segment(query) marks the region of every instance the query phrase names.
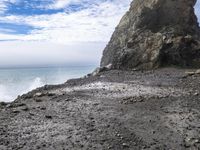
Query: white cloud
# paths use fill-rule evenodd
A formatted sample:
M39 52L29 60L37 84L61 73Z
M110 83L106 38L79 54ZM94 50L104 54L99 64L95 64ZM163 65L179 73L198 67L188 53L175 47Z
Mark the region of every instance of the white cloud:
M115 27L118 23L123 14L128 10L129 4L131 0L116 0L111 2L111 1L102 2L97 5L92 5L91 7L76 12L66 13L60 13L49 15L22 16L16 16L16 15L0 17L0 21L10 23L19 24L24 23L24 24L33 26L36 28L42 28L41 30L35 29L28 35L23 36L19 35L10 35L0 34L0 40L4 38L8 39L12 39L25 40L37 40L41 41L42 40L61 43L77 42L98 41L108 41ZM56 2L64 5L69 3L72 1L77 2L80 0L64 0L60 2L62 0L57 0Z
M54 2L46 7L49 9L59 9L64 8L68 5L73 2L76 2L80 0L54 0Z
M0 14L2 14L8 9L7 6L8 3L16 3L19 1L17 0L1 0L0 3Z
M0 1L0 14L4 13L7 9L7 6L5 1Z
M102 52L103 49L106 44L101 42L96 43L90 42L72 43L64 45L60 44L55 44L48 42L44 42L16 41L8 41L6 42L0 42L0 48L1 46L0 53L0 67L3 66L12 66L25 65L29 66L30 65L50 65L77 64L81 65L90 64L94 64L98 65L99 63Z

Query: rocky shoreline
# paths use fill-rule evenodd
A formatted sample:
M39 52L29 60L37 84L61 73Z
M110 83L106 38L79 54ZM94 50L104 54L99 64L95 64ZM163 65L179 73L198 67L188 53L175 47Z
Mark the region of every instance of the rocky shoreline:
M191 70L172 68L165 68L161 69L148 71L125 71L113 70L101 72L93 76L89 76L79 79L68 80L65 84L54 86L45 86L28 93L18 98L13 102L8 104L4 103L0 103L0 150L33 150L37 149L46 150L78 150L113 149L117 150L124 149L136 150L147 149L151 150L158 149L170 149L174 150L193 149L200 149L200 91L199 87L200 81L200 75Z
M104 51L101 61L101 68L96 69L93 73L83 78L70 80L63 84L55 86L44 86L19 97L13 103L0 103L0 150L107 150L109 149L116 150L128 149L133 150L200 150L200 71L190 69L168 68L162 68L168 66L177 66L189 68L200 68L200 28L194 10L194 6L197 0L134 0L129 10L120 21ZM136 69L149 71L138 71Z

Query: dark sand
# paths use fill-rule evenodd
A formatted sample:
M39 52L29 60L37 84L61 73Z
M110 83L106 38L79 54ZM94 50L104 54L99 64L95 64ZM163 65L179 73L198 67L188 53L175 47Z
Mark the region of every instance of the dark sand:
M48 86L38 89L20 97L12 103L8 104L0 103L0 150L33 150L37 149L44 150L105 150L109 149L116 150L128 149L133 150L140 150L144 149L159 150L196 150L200 149L200 75L196 75L186 76L184 69L165 68L154 71L120 71L114 70L101 73L98 75L69 81L64 84L56 86Z

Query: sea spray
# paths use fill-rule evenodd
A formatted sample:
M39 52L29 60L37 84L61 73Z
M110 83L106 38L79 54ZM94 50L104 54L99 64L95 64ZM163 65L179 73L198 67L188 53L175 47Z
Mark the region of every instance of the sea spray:
M13 100L14 97L10 95L9 94L8 90L4 85L0 85L0 102L4 101L8 102L12 100Z
M29 89L28 87L28 91L30 91L37 88L42 86L46 84L43 82L42 83L42 79L38 77L37 78L36 77L32 83L31 82Z
M21 95L26 93L32 90L45 85L46 84L60 84L65 82L69 79L73 78L77 78L85 75L91 72L95 67L90 66L88 67L76 67L46 68L34 68L14 69L0 69L0 101L10 102L16 99L18 95Z

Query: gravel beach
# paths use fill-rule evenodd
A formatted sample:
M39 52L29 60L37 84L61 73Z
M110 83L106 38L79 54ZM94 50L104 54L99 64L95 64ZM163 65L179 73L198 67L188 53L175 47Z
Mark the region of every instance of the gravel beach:
M125 71L113 70L99 73L95 76L88 76L83 78L68 80L65 84L54 86L44 86L19 97L13 103L0 103L0 150L33 150L37 149L46 150L104 150L109 149L118 150L125 149L136 150L147 149L152 150L159 149L183 150L185 149L196 150L200 149L200 75L192 72L193 70L169 68L148 71Z

